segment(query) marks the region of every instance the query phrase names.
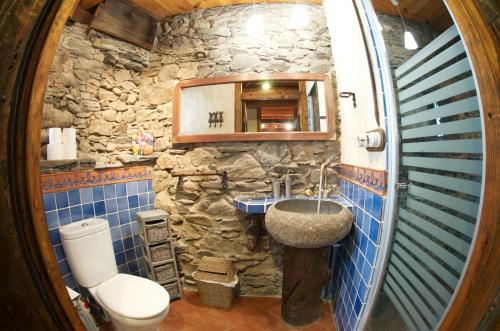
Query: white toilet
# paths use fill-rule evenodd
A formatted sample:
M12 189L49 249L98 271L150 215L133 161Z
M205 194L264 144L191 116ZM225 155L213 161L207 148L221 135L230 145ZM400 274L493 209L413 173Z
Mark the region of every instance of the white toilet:
M59 231L65 254L76 281L81 286L87 288L94 298L107 314L113 326L116 331L159 331L159 324L168 313L170 298L167 291L160 285L148 279L126 274L119 274L114 255L110 230L107 220L95 218L72 223L61 227Z

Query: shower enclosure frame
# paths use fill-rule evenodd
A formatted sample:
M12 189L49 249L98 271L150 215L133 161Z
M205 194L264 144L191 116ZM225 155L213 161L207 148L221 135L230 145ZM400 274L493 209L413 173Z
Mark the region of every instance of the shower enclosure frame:
M465 306L473 292L480 293L473 289L480 286L489 286L488 293L490 304L488 308L491 313L497 307L494 303L498 281L495 277L498 273L498 269L487 272L490 279L489 284L477 282L475 271L478 265L485 264L476 257L483 252L487 244L492 245L490 260L493 265L500 255L491 240L498 245L498 224L495 224L495 215L498 215L498 209L493 212L491 195L485 196L490 175L498 180L498 174L491 166L491 160L498 162L498 147L491 146L491 137L498 134L498 127L488 127L487 121L494 119L495 113L486 110L491 105L498 111L498 91L492 93L486 89L483 79L478 78L482 73L481 67L475 66L478 62L477 53L477 40L473 43L474 33L469 30L462 32L464 26L471 26L470 20L478 16L477 10L469 13L470 17L464 17L462 10L471 10L471 4L460 1L444 0L445 3L465 45L467 54L471 62L477 92L480 97L480 110L482 122L483 142L483 180L478 219L470 251L457 287L444 314L437 327L438 330L446 330L464 328L464 323L469 323L470 327L477 325L485 315L474 314L473 318L461 320L467 311L479 311L475 305ZM372 289L361 317L358 329L362 330L366 327L375 304L384 282L384 277L388 264L392 249L391 245L395 229L397 211L399 168L399 134L397 118L396 97L394 91L392 76L384 41L375 11L370 0L354 0L353 4L360 13L362 24L361 28L364 33L372 63L376 63L379 68L371 68L377 77L377 90L380 106L384 111L387 129L387 197L384 209L384 224L381 242L383 249L376 261L374 277L372 283ZM484 232L484 228L491 228L496 230L489 234ZM492 75L492 82L496 81ZM489 50L495 50L494 46Z
M7 61L0 61L0 69L4 74L0 80L1 112L0 129L5 156L0 156L0 164L3 174L0 178L0 187L4 188L0 206L4 216L0 227L0 241L14 254L3 258L8 262L26 266L26 274L22 275L24 282L12 281L21 277L17 268L5 268L2 272L2 280L11 287L5 293L8 310L0 310L0 315L11 325L22 325L33 328L52 325L65 330L85 330L72 305L59 272L45 225L39 173L40 165L40 130L43 101L48 75L65 22L77 4L76 0L55 1L39 0L7 0L13 8L22 8L26 10L22 15L5 14L5 21L17 28L18 34L1 42ZM498 218L500 214L500 205L494 201L500 201L500 112L498 101L500 96L498 55L499 45L492 32L484 21L477 6L471 0L446 0L447 4L462 35L475 71L483 112L485 140L486 144L483 201L479 226L472 253L460 287L449 310L440 325L440 330L475 329L479 325L494 301L498 284L498 267L497 262L500 258L500 246ZM37 314L19 314L20 311L30 311L34 301L43 303L37 307ZM35 296L32 300L13 299L20 293L30 293ZM34 17L30 10L40 14Z

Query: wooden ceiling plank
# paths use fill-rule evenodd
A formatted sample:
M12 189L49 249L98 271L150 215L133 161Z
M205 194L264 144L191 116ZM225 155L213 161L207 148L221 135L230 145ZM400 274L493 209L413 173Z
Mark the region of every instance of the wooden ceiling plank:
M86 10L92 8L96 6L105 0L80 0L79 5L77 5L81 8Z

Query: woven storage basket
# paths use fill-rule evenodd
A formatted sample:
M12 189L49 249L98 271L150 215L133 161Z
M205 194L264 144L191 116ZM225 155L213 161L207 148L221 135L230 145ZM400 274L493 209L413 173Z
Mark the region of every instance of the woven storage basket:
M172 258L172 254L170 248L170 243L162 243L164 244L153 245L155 246L150 246L150 250L151 258L152 262L159 262L167 260Z
M203 302L208 305L223 308L229 308L234 300L237 280L236 269L231 262L223 258L207 257L203 257L194 276L199 294Z
M167 263L166 265L156 266L158 267L153 267L153 272L157 282L163 282L172 279L176 277L174 264L172 263Z
M148 239L149 242L153 242L160 241L168 239L169 235L168 228L168 223L164 220L163 220L156 222L146 223L144 224L146 235Z

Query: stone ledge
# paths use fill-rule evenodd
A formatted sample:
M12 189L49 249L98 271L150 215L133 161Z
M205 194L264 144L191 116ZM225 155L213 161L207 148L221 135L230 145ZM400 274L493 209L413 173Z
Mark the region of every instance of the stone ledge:
M76 171L81 170L90 170L94 169L96 164L96 160L92 158L79 158L81 159L65 160L41 160L40 165L42 175L43 174L48 174L60 172Z

